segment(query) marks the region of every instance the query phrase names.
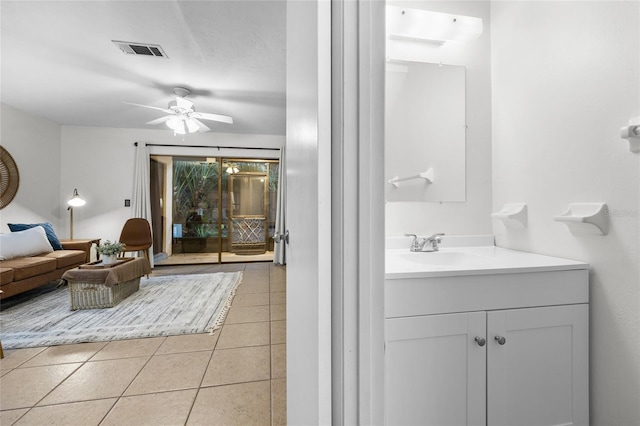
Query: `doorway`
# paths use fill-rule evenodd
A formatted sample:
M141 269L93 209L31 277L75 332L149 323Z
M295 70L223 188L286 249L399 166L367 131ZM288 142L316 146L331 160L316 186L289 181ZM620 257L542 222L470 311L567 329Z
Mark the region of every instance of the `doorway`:
M152 199L152 206L161 206L162 235L169 235L162 244L162 259L157 260L155 264L164 265L273 261L273 235L275 230L276 204L279 162L272 159L249 159L216 157L152 156L152 160L165 165L165 187L157 201Z

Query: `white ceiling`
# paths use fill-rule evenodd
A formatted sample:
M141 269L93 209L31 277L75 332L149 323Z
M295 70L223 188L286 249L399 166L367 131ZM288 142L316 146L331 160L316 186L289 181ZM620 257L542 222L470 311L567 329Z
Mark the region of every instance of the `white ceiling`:
M244 1L240 0L174 1L13 1L2 0L0 4L1 24L1 102L64 125L128 128L163 128L164 124L151 126L143 124L164 114L159 111L127 105L124 101L166 108L169 101L175 99L172 89L177 86L189 88L197 111L228 115L234 117L234 125L205 121L214 132L284 135L285 131L285 115L286 3L280 0ZM110 40L157 44L166 52L168 59L124 54Z

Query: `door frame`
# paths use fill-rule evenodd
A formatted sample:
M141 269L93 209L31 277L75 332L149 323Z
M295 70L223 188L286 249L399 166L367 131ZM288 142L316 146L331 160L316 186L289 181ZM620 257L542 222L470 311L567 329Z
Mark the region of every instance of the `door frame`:
M332 382L333 424L384 424L384 251L385 243L384 220L384 89L385 43L385 2L365 0L332 0L332 347Z
M288 80L301 77L289 65L289 61L313 60L315 79L309 78L316 88L304 88L313 94L311 99L301 98L287 87L287 142L298 137L323 149L314 156L319 173L329 172L331 179L319 180L316 189L323 213L329 204L330 218L323 215L313 225L320 240L307 242L318 249L318 274L310 277L318 287L317 299L307 300L306 306L297 306L305 298L296 296L301 284L287 280L287 417L290 424L384 424L384 192L384 43L385 2L365 0L290 1L287 6ZM300 324L292 309L318 313L312 324ZM297 359L305 342L311 342L319 353L306 359ZM300 107L315 108L317 115L289 115L290 110ZM291 166L292 151L287 149L287 169ZM290 46L300 49L301 38L306 49L291 51ZM325 232L331 232L328 243ZM290 196L287 203L296 202Z

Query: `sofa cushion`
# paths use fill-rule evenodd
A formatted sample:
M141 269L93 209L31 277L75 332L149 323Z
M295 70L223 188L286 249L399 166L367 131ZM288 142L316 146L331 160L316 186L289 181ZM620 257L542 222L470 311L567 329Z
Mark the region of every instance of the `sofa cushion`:
M52 252L53 249L46 236L45 230L40 225L32 228L21 231L3 234L0 234L0 260L6 260L26 256L32 256Z
M61 250L57 251L54 251L43 256L56 259L57 265L57 269L67 267L73 265L77 265L85 263L86 259L86 255L84 251L78 250Z
M1 267L0 270L0 285L3 285L9 283L13 281L14 274L14 270L11 268L7 268Z
M18 281L56 270L57 263L55 258L41 257L23 257L9 260L0 261L0 268L12 268L14 273L13 281Z
M54 250L62 250L63 248L51 224L47 222L46 223L24 224L8 224L9 229L13 232L21 231L32 228L37 226L41 226L45 231L48 240Z

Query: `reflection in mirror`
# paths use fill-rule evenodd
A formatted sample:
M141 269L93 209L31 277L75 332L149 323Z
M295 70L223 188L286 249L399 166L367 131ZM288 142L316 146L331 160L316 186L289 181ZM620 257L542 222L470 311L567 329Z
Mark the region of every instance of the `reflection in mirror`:
M402 61L388 61L386 67L385 134L385 182L395 178L415 177L433 168L433 182L420 178L402 181L398 185L386 184L386 201L465 201L465 67L458 66Z

